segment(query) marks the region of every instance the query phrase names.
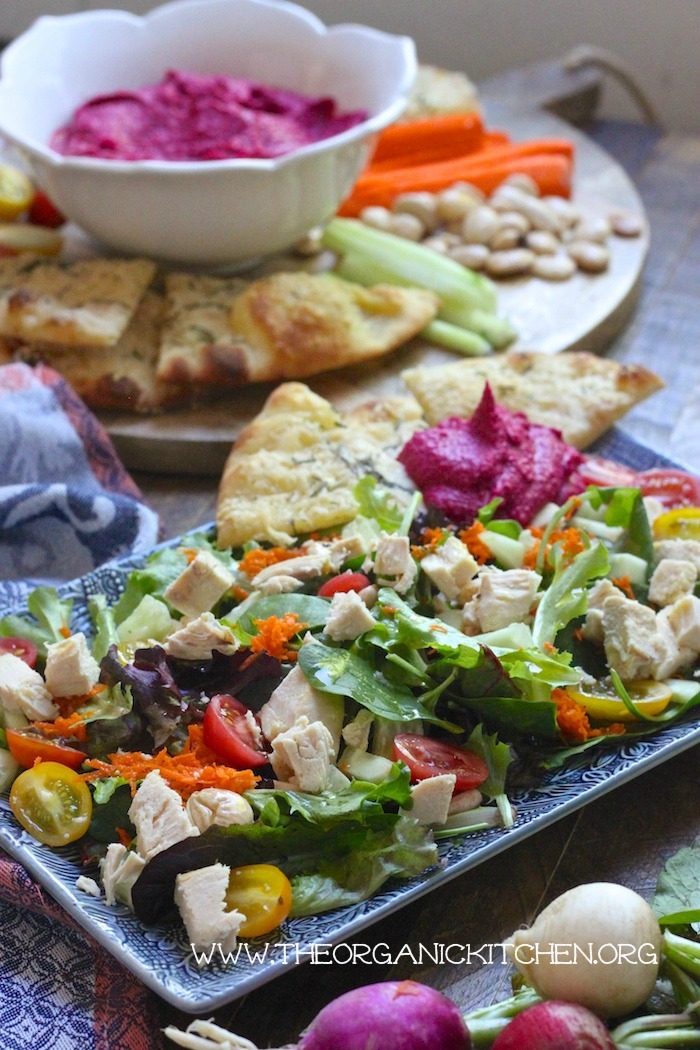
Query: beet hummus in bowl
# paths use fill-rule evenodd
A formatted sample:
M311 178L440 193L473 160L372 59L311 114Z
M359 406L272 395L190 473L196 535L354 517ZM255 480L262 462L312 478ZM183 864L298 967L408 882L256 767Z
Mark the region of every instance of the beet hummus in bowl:
M139 17L120 10L97 10L40 19L5 50L0 59L0 133L24 155L36 180L64 214L104 245L120 253L137 254L184 264L235 267L288 248L314 226L332 217L368 160L376 133L401 115L417 71L414 41L359 25L326 26L307 9L283 0L176 0Z

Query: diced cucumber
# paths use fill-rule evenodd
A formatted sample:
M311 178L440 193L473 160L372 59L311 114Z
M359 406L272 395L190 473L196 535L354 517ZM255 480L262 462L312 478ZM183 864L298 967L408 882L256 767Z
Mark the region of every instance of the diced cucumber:
M672 690L672 701L679 703L685 703L695 697L700 690L700 682L686 679L669 679L666 684Z
M499 565L508 569L521 568L525 555L525 549L522 543L500 533L485 529L479 534L479 538L489 549Z
M375 755L391 759L393 754L393 739L399 733L423 734L423 726L421 720L414 720L406 722L399 722L377 716L374 721L371 740L371 751Z
M632 584L644 585L647 581L648 565L644 559L630 553L620 552L610 554L609 558L610 566L610 575L615 578L622 577L627 577Z
M340 770L348 776L371 783L379 784L388 779L392 772L393 764L389 759L346 745L338 765Z
M149 639L160 641L177 626L177 621L173 620L165 603L147 593L141 600L137 606L127 618L119 625L117 632L120 643L133 644Z

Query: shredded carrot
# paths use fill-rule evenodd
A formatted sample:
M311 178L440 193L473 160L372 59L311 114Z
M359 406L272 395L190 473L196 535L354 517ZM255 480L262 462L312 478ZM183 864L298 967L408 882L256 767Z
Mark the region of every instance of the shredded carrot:
M188 565L194 561L197 556L199 552L196 548L182 548L182 552L186 557Z
M480 521L476 520L473 524L459 533L459 538L467 547L472 555L479 564L484 564L488 561L493 559L492 553L488 546L480 539L481 533L485 531L485 527Z
M629 598L636 601L636 596L633 590L629 576L623 576L621 577L615 577L611 578L611 582Z
M262 620L254 620L253 622L259 633L252 638L250 648L255 655L265 652L281 661L293 661L297 659L297 652L290 648L288 642L309 624L300 621L295 613L286 613L282 617L272 616Z
M73 738L79 741L83 741L87 739L87 730L84 722L80 716L75 712L67 717L58 716L53 722L36 722L32 723L33 727L39 729L46 737L68 737Z
M584 640L584 636L583 629L580 627L574 629L572 633L575 640L580 641Z
M447 633L447 627L440 624L432 623L429 629L434 632Z
M249 592L239 585L235 584L229 589L230 595L239 602L245 600L249 596Z
M425 528L421 535L421 545L411 545L411 552L413 557L420 560L428 554L433 553L442 542L445 535L445 530L441 528Z
M116 830L120 843L127 848L129 847L132 841L132 837L125 829L121 827L117 827Z
M62 625L59 630L59 634L60 633L64 639L71 637L71 632L69 627L65 625Z
M68 717L78 710L85 704L107 688L106 684L97 682L88 693L84 694L66 697L55 697L54 701L59 710L61 716Z
M277 547L267 549L257 548L245 553L239 564L239 569L252 578L265 568L269 566L288 559L300 556L304 553L297 549L290 549Z
M583 743L590 739L604 735L617 735L625 733L625 726L620 723L612 723L607 726L599 728L592 728L585 707L575 701L565 689L557 688L552 690L551 697L556 706L556 720L564 741L568 744Z
M252 789L259 778L252 770L238 770L219 763L211 751L203 744L200 727L190 726L188 743L178 755L170 755L165 748L154 755L147 755L140 752L113 753L108 756L109 761L89 758L86 763L91 768L91 772L80 774L82 779L89 782L108 777L121 777L130 783L132 795L136 792L137 784L155 769L185 801L196 791L206 788L219 788L240 793Z
M570 561L579 553L585 549L582 532L572 526L565 529L554 529L549 536L549 542L546 549L545 561L547 561L552 547L555 543L560 545L561 550L565 558ZM525 568L534 569L536 565L544 530L538 527L532 527L529 531L537 541L525 554L523 564Z

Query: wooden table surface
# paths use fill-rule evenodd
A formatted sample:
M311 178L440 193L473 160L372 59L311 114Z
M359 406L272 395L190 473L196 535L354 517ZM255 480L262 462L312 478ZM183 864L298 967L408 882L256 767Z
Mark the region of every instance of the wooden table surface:
M509 995L509 970L499 962L482 965L475 953L481 946L495 943L531 918L550 898L583 881L617 881L650 896L664 861L682 846L693 842L700 829L700 793L697 788L700 753L696 747L643 775L371 927L355 942L385 947L385 956L396 956L405 945L458 944L472 948L472 962L416 967L408 957L393 965L307 965L290 969L274 982L219 1011L216 1019L265 1048L291 1042L326 1002L347 989L373 981L412 977L442 989L465 1010ZM588 127L587 132L626 168L641 194L651 225L651 249L638 306L630 323L607 351L616 360L642 363L660 373L667 387L629 414L621 427L636 439L700 472L700 138L663 134L642 125L604 121ZM134 474L149 503L161 514L165 536L173 536L214 519L216 478ZM186 1025L189 1019L163 1004L163 1021Z

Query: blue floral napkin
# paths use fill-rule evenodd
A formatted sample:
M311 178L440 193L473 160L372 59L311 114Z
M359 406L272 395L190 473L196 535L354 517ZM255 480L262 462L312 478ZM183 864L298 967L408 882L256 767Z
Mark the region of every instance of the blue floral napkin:
M32 588L41 583L55 584L77 577L116 557L149 549L158 539L158 519L143 503L138 489L121 464L106 432L62 378L48 367L12 364L0 367L0 614L23 601ZM30 877L25 869L0 850L0 1047L4 1050L152 1050L162 1047L156 998L82 930Z

